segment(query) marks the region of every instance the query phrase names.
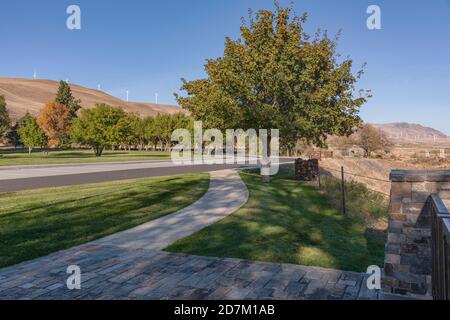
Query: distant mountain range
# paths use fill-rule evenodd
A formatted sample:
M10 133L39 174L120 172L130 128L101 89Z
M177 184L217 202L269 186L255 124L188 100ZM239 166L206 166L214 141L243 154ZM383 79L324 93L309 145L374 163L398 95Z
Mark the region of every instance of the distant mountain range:
M13 120L16 120L28 112L36 116L46 103L54 99L59 85L58 81L8 78L0 78L0 95L4 95L6 99L7 107ZM168 113L175 113L183 110L177 106L124 101L101 91L80 86L75 84L70 84L73 94L77 99L81 99L83 108L91 108L100 103L106 103L115 106L121 107L128 112L136 112L144 116Z
M403 142L426 141L431 142L449 138L447 135L433 128L423 126L419 124L401 122L399 123L377 124L372 124L386 134L391 139Z

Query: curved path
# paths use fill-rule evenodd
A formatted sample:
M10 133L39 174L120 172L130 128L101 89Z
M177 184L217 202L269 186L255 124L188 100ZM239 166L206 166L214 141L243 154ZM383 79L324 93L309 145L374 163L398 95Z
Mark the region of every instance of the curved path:
M210 186L206 194L195 203L177 212L126 231L73 248L57 252L47 256L6 268L0 270L0 299L245 299L342 299L375 298L378 293L365 290L365 276L359 273L283 264L246 261L241 259L202 257L161 251L164 247L177 240L185 237L229 215L245 204L248 198L248 190L235 170L224 170L210 173ZM81 270L81 290L69 290L65 284L69 275L65 272L70 265L78 265Z
M162 217L126 231L109 236L90 243L93 245L110 245L122 248L157 250L161 250L177 240L184 238L224 218L237 210L247 202L248 198L248 191L246 186L240 178L239 174L234 170L224 170L210 173L210 183L209 188L203 197L193 204L177 212Z

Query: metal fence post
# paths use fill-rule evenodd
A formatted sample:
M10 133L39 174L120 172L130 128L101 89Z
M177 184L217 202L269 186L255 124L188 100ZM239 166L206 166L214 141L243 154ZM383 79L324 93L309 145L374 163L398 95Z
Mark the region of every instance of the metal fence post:
M342 198L342 211L343 215L345 215L347 214L346 209L345 189L345 183L344 168L345 167L341 166L341 180Z

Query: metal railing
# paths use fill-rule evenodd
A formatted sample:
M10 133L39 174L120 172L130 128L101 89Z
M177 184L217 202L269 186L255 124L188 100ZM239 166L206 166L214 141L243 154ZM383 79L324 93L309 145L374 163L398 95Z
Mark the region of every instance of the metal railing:
M431 221L431 231L432 235L431 239L432 261L432 291L433 299L438 300L450 300L449 272L450 258L450 213L439 196L435 195L430 195L424 209L427 210L430 215Z

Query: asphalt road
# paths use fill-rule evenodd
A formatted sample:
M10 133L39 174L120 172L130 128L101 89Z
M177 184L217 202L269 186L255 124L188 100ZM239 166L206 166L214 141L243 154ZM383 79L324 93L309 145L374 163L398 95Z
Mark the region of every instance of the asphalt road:
M77 185L91 183L140 178L148 177L167 176L188 173L207 172L239 167L238 165L190 165L188 166L164 167L122 170L118 171L95 172L87 173L69 174L54 176L26 178L6 180L0 180L0 192L10 192L42 188Z
M159 162L155 162L154 168L150 162L147 167L140 167L136 164L134 169L132 164L127 167L126 163L120 164L124 167L123 171L116 168L106 169L110 167L97 168L94 172L91 167L90 172L82 172L90 170L86 166L80 165L71 165L70 169L77 173L71 174L63 167L58 166L50 167L43 167L39 169L34 168L0 169L0 192L10 192L51 187L55 187L77 185L91 183L140 178L149 177L166 176L189 173L209 172L232 168L238 168L243 166L238 164L230 165L182 165L178 166L171 164L163 165ZM280 162L285 162L292 161L292 159L281 159ZM8 174L12 178L8 179ZM48 174L44 173L48 171Z

